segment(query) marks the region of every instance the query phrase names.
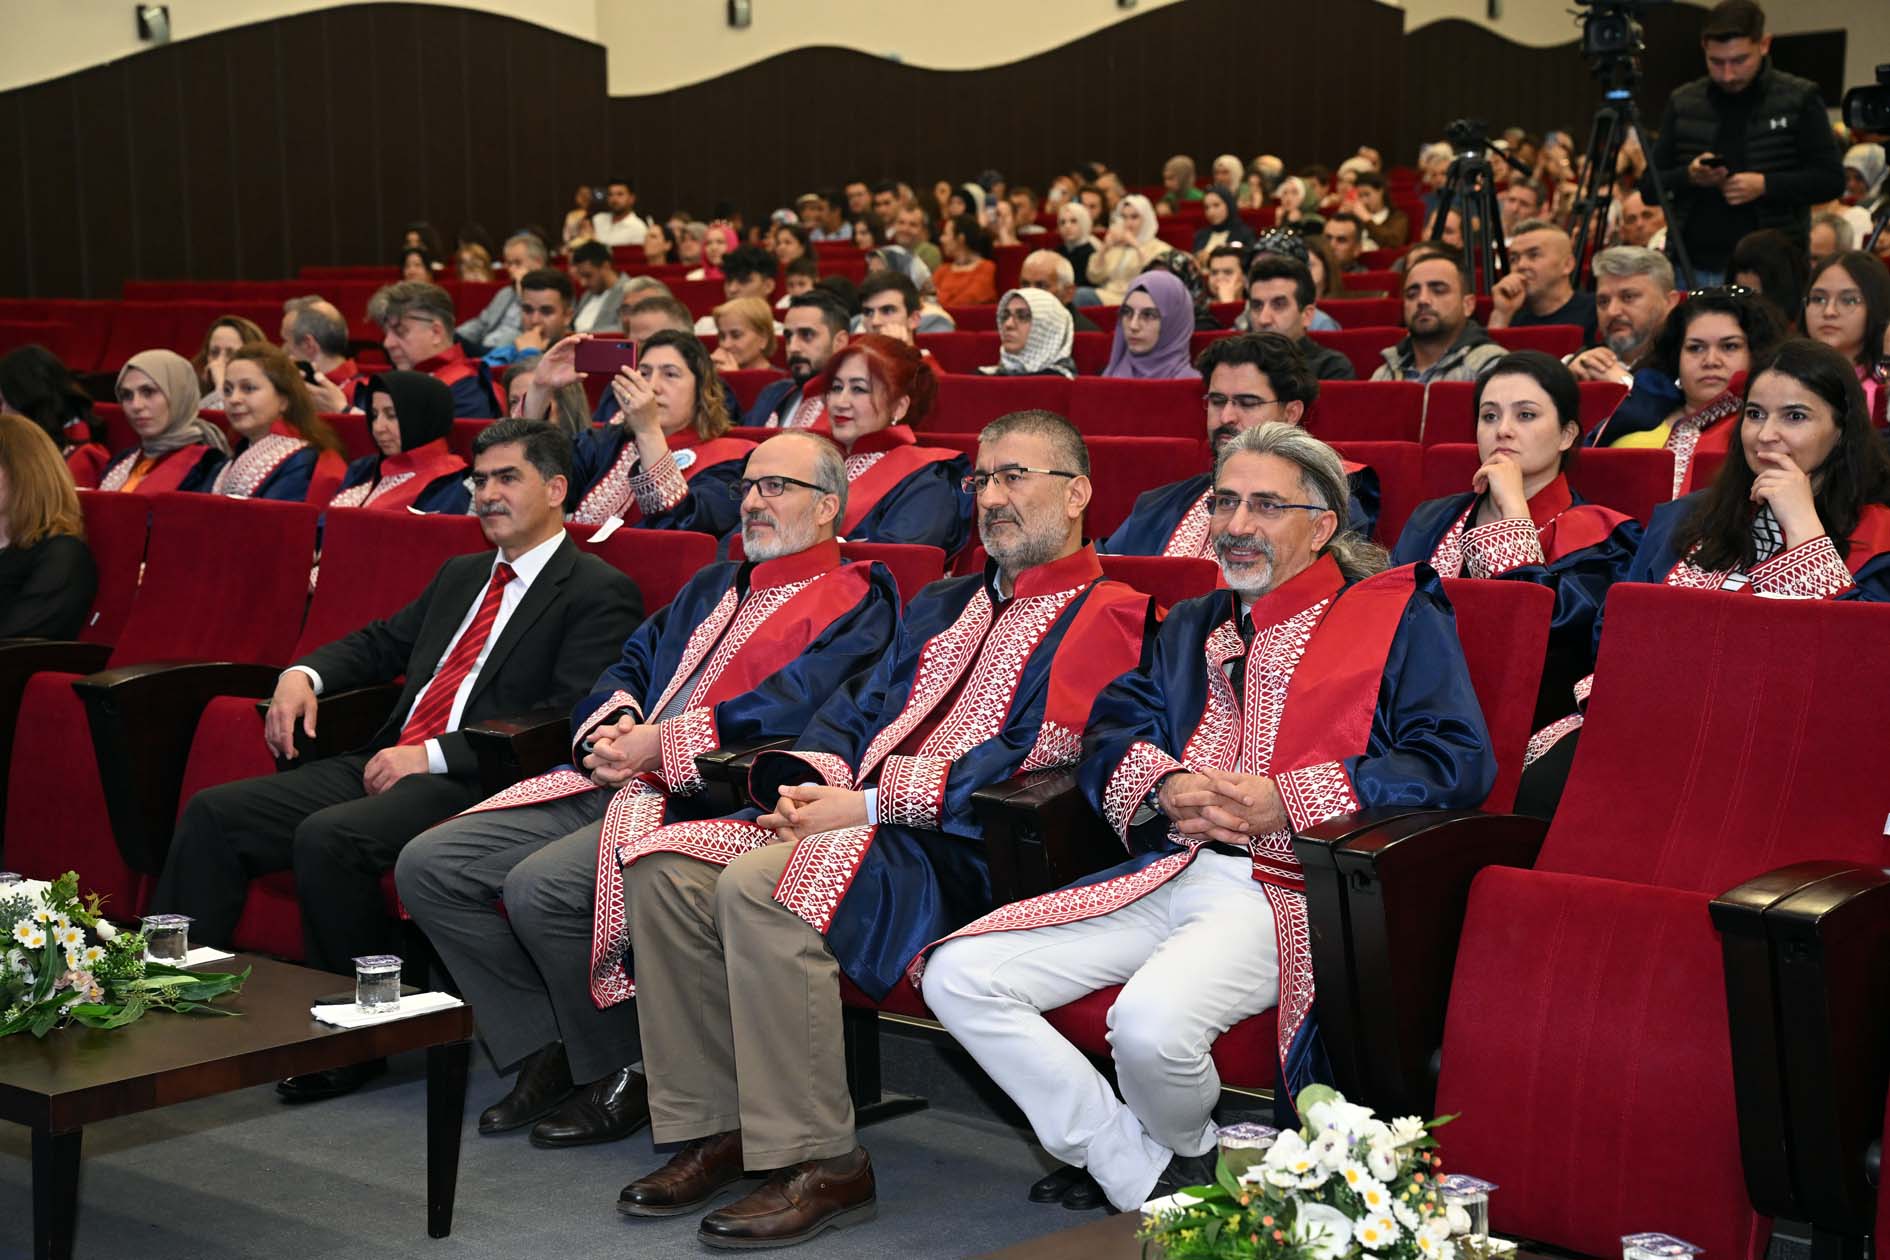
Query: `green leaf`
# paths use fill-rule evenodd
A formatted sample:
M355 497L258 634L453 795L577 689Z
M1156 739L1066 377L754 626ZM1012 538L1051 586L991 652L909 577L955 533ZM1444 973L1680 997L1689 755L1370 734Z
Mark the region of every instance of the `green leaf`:
M1216 1183L1231 1196L1238 1197L1241 1191L1239 1180L1231 1172L1225 1158L1218 1158L1216 1168Z

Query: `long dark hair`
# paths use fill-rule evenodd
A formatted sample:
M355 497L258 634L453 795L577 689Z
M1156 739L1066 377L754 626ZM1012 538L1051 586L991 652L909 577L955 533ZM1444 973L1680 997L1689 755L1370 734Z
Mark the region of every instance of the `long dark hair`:
M1860 363L1873 366L1885 357L1884 342L1886 328L1890 326L1890 269L1875 255L1859 250L1842 251L1826 259L1814 270L1808 288L1815 286L1819 277L1832 267L1842 267L1861 292L1865 302L1865 325Z
M37 344L22 346L0 358L0 393L8 410L26 416L45 431L61 449L80 440L104 442L105 426L93 413L93 400L55 353ZM86 431L85 440L66 432L66 425L83 425Z
M1854 368L1840 352L1810 339L1791 339L1756 359L1748 377L1747 398L1754 382L1767 373L1781 373L1805 386L1831 407L1839 432L1836 447L1813 475L1815 508L1827 534L1842 552L1866 505L1890 502L1890 454L1871 424L1865 398ZM1751 534L1752 507L1749 493L1756 477L1745 456L1743 444L1736 435L1725 460L1699 505L1675 535L1678 554L1686 556L1697 543L1699 550L1694 562L1704 569L1749 568L1756 560Z
M1691 293L1674 308L1637 367L1649 367L1669 378L1678 379L1681 352L1690 324L1700 316L1717 313L1732 316L1747 337L1749 357L1754 361L1777 345L1785 334L1774 308L1752 292L1722 286Z
M1574 429L1576 440L1569 448L1561 452L1560 467L1565 472L1580 445L1580 397L1578 385L1570 370L1555 356L1536 350L1518 350L1509 353L1494 361L1477 379L1472 398L1472 417L1479 415L1481 401L1487 386L1494 378L1510 375L1523 376L1537 384L1546 394L1555 410L1559 430Z
M1740 273L1751 273L1757 281L1761 297L1772 305L1787 326L1802 327L1803 302L1809 276L1809 259L1806 250L1777 229L1760 229L1747 234L1736 243L1727 271L1728 276L1736 278Z

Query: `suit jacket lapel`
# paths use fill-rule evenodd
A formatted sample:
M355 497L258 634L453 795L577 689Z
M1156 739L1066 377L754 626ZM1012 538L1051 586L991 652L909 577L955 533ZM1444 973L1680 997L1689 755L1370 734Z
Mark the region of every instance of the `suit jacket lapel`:
M508 620L500 636L489 653L467 698L468 709L501 669L510 652L555 598L576 564L577 550L568 533Z

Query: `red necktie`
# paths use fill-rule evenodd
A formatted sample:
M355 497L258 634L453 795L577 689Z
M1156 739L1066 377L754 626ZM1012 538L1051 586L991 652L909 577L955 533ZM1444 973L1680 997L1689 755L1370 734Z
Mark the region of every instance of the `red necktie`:
M404 745L419 744L446 732L454 701L460 687L478 659L496 621L505 587L515 575L511 565L501 562L495 568L490 583L474 616L431 681L424 695L403 726L398 743Z

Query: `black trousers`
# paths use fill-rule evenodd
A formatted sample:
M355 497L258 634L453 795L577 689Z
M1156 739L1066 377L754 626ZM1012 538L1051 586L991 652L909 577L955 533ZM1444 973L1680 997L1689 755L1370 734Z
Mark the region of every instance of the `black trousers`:
M151 902L151 911L190 914L192 942L229 948L252 878L284 869L293 871L301 907L306 966L352 975L352 957L391 950L397 942L379 890L382 875L393 867L402 848L419 833L484 797L478 786L446 775L411 774L378 795L367 795L362 777L367 755L351 754L316 761L283 773L225 784L197 793L185 809Z

